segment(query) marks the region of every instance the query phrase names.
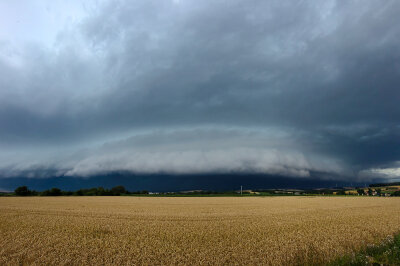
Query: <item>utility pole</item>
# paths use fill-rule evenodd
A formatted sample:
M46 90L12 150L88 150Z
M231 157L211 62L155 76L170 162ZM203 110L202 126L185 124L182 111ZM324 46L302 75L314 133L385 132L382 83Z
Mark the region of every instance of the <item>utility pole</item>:
M242 187L241 185L240 193L242 196Z

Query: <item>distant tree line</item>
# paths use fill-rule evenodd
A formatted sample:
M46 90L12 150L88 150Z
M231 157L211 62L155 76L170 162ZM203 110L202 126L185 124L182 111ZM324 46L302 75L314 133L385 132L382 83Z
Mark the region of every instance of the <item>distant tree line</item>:
M97 187L86 189L81 189L74 191L64 191L58 188L53 188L39 192L34 190L30 190L27 186L21 186L15 189L14 194L18 196L109 196L132 195L159 194L157 195L194 195L234 195L240 193L236 191L194 191L172 192L150 193L146 190L138 191L128 191L122 186L116 186L110 189L101 187ZM342 189L314 189L300 191L282 190L260 189L253 192L258 192L260 196L265 195L330 195L334 194L339 195L346 195L346 190ZM370 187L366 190L359 188L356 190L358 195L377 196L386 196L387 194L383 192L380 188L372 189ZM391 192L390 196L400 196L400 191ZM252 194L249 192L243 191L243 195Z
M115 196L135 194L149 194L149 192L145 190L139 191L135 191L131 192L127 190L122 186L118 186L108 189L101 187L85 189L80 189L76 191L64 191L58 188L54 188L46 190L39 192L34 190L30 190L27 186L21 186L15 189L15 195L20 196Z
M391 183L380 183L370 184L369 187L378 187L393 186L399 186L400 184L400 182L393 182Z
M237 192L233 191L218 191L206 190L203 190L199 191L190 191L178 192L179 194L192 195L209 195L230 194L238 194ZM245 192L247 193L243 192L243 194L251 194L247 192ZM171 195L171 192L170 193Z

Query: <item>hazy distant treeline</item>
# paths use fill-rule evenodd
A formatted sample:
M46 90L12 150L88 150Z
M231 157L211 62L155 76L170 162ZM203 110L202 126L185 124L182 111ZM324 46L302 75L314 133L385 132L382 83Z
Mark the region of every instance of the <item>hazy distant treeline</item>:
M380 183L370 184L369 187L377 187L392 186L399 186L400 184L400 182L393 182L391 183Z
M199 190L175 192L164 192L156 193L145 190L137 191L129 191L123 186L116 186L110 189L101 187L97 187L86 189L81 189L74 191L64 191L58 188L54 188L42 191L31 190L26 186L21 186L15 189L14 193L0 193L0 196L10 196L14 195L19 196L109 196L132 195L145 195L150 194L154 195L177 196L210 196L236 195L265 196L277 196L282 195L286 196L299 195L349 195L349 190L343 189L312 189L306 190L276 189L265 189L249 190L241 192L239 191L213 191ZM400 196L400 190L394 191L384 191L380 188L371 189L371 185L368 189L362 188L352 189L351 195L354 195L354 190L358 193L355 195L378 196ZM395 185L395 183L391 183L391 185Z
M132 194L148 194L149 192L145 190L141 191L135 191L131 192L127 190L122 186L118 186L108 189L101 187L85 189L81 189L74 191L64 191L58 188L54 188L46 190L39 192L34 190L30 190L27 186L21 186L15 189L15 195L20 196L116 196Z

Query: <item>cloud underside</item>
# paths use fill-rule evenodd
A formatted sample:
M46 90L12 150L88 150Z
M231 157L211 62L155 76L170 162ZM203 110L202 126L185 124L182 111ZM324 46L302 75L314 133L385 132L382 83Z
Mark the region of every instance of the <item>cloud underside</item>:
M85 149L71 149L67 152L57 153L52 149L43 151L39 156L22 151L3 158L1 168L4 177L18 177L22 176L33 177L72 176L87 177L112 173L155 174L263 174L279 176L304 178L315 177L315 173L319 173L318 177L322 179L349 179L356 180L377 178L383 175L355 175L347 161L332 156L326 151L316 149L311 142L306 142L296 139L296 135L288 129L284 132L273 128L258 130L251 130L240 128L207 127L203 128L148 131L120 140L111 141Z
M262 173L307 178L314 172L324 173L321 177L351 179L394 178L399 176L398 165L400 158L400 90L400 26L395 22L400 11L399 1L322 1L305 1L286 3L279 1L196 1L192 0L170 1L137 0L105 2L90 8L84 18L59 29L54 40L48 43L0 39L0 176L89 176L110 172L126 171L136 173Z

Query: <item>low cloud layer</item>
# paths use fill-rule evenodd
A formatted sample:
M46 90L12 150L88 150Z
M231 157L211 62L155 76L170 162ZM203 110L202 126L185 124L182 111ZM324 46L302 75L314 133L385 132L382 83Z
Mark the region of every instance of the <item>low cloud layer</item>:
M240 131L202 130L196 130L164 133L160 132L149 135L141 135L122 141L107 144L97 150L91 152L85 158L74 164L72 169L68 171L65 175L80 176L87 176L99 174L109 171L126 171L136 173L198 174L213 173L252 173L257 174L261 173L276 174L297 177L310 177L310 171L338 172L343 170L335 161L327 159L310 157L299 149L294 149L294 145L289 145L290 140L278 138L267 133L253 132L244 133Z
M37 4L28 11L19 3L2 4L8 12L0 28L0 176L50 176L71 175L87 176L114 171L125 171L137 173L265 173L306 178L313 172L321 173L321 178L336 178L356 180L379 178L392 179L399 177L400 145L400 90L400 26L396 23L400 8L399 1L298 1L287 3L280 1L195 1L191 0L169 1L138 0L134 1L72 1L66 6L54 1Z

